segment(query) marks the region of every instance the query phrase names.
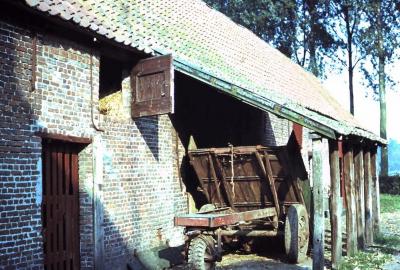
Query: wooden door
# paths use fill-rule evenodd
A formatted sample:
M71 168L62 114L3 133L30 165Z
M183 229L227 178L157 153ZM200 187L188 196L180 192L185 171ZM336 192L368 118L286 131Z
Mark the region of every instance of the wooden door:
M43 190L42 217L44 245L44 270L72 270L79 269L80 262L79 255L79 225L78 166L78 149L76 145L59 141L45 141L43 144L43 182L42 186Z

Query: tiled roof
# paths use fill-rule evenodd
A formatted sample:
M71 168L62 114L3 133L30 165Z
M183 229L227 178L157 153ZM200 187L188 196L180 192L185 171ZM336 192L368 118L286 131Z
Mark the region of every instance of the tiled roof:
M39 10L75 23L108 38L151 54L163 54L172 53L176 67L189 66L193 77L200 72L227 84L252 93L257 97L265 98L301 114L330 128L343 135L354 134L380 141L379 137L363 128L322 86L318 79L262 40L250 31L238 25L222 14L212 9L199 0L48 0L25 0L27 4Z

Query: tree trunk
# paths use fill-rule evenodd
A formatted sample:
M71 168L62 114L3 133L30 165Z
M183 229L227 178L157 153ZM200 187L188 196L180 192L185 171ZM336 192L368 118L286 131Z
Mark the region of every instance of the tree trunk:
M318 30L317 25L317 15L316 4L313 0L308 3L308 9L310 16L310 31L308 44L309 46L310 60L309 65L309 69L317 78L319 75L319 70L317 62L317 55L316 34Z
M386 99L385 78L385 74L384 70L385 66L385 62L384 55L382 58L380 55L379 60L379 89L380 111L380 136L386 140L387 136L386 129L387 131L386 122L387 124L386 117ZM384 147L381 147L381 166L380 175L383 176L387 176L388 174L388 150L386 146L382 146Z
M383 31L382 10L380 5L378 5L378 23L377 27L378 33L378 66L379 88L380 112L380 136L385 139L387 138L386 115L386 100L385 77L385 53L383 45ZM388 150L385 146L381 148L381 165L380 176L388 176Z
M353 116L354 114L354 107L353 76L353 71L354 67L353 66L352 41L353 33L351 29L351 25L349 11L349 7L345 5L344 7L343 5L343 13L345 21L346 27L347 42L348 62L348 69L349 89L349 95L350 112Z

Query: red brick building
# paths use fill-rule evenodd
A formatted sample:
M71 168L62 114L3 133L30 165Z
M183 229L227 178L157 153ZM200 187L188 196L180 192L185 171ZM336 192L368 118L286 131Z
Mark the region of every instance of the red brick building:
M182 241L182 229L173 226L173 216L188 212L188 197L184 183L188 173L185 168L185 154L192 138L199 147L215 147L228 145L286 144L294 122L306 127L305 140L310 129L328 138L357 135L373 142L381 142L380 138L363 128L328 95L316 79L251 33L198 0L178 1L97 1L5 0L1 2L0 31L0 269L52 269L123 269L138 254L167 243ZM142 59L172 53L171 91L167 95L144 97L141 101L132 97L131 73ZM118 115L99 113L99 100L118 91L120 100L117 104ZM168 102L167 111L145 112L143 117L132 117L141 107L139 101ZM309 150L305 141L305 153Z

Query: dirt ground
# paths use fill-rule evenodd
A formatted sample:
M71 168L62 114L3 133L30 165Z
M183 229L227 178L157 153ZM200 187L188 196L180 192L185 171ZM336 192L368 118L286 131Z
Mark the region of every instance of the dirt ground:
M229 254L225 256L221 262L217 264L217 269L222 270L244 270L249 269L260 270L264 269L289 270L302 270L311 269L312 262L310 258L307 258L307 260L301 264L297 265L290 264L286 263L278 258L270 254L254 255Z
M389 213L385 213L381 214L381 230L382 234L389 236L394 236L398 238L400 238L400 211L396 211L398 212ZM399 247L397 247L397 251L394 251L393 254L394 258L393 261L387 264L382 268L385 270L399 270L400 268L400 252Z
M217 263L216 268L218 270L262 270L266 269L287 270L307 270L312 268L312 260L308 257L303 263L296 265L287 263L285 260L285 256L283 252L283 245L277 242L283 240L275 239L277 240L266 239L265 244L270 247L260 253L254 253L246 254L239 251L232 253L228 253L223 256L222 261ZM175 270L187 270L187 266L182 265L172 268Z
M217 263L216 269L221 270L259 270L263 269L292 270L301 270L312 269L312 261L309 256L306 261L297 265L289 264L285 261L285 257L283 253L281 244L274 242L266 242L265 244L271 247L271 251L265 251L259 254L245 254L238 252L224 255L222 261ZM400 211L396 210L389 213L381 213L381 234L388 237L396 237L400 240ZM393 257L393 259L384 265L379 267L378 269L389 270L400 270L400 248L384 246L377 244L367 249L367 253L379 254L388 250ZM329 220L326 218L325 245L325 257L326 269L330 269L330 239ZM173 268L175 270L180 270L185 269L185 266L181 265ZM361 267L356 269L366 269ZM344 218L343 223L345 223ZM345 232L345 227L343 229Z
M277 247L271 251L267 251L257 254L244 254L239 252L224 254L222 261L217 263L216 270L260 270L264 269L289 270L305 270L312 269L312 260L309 256L303 263L296 265L290 264L286 262L283 252L278 252L283 248L277 243L271 242L271 245L275 245ZM394 213L383 213L381 216L381 232L385 235L400 237L400 212L396 212ZM326 264L325 269L330 269L330 239L329 222L327 219L326 229L325 250ZM388 270L400 270L400 251L393 253L393 260L379 269ZM179 270L188 269L182 265L172 268L175 270ZM371 247L371 251L375 250Z

